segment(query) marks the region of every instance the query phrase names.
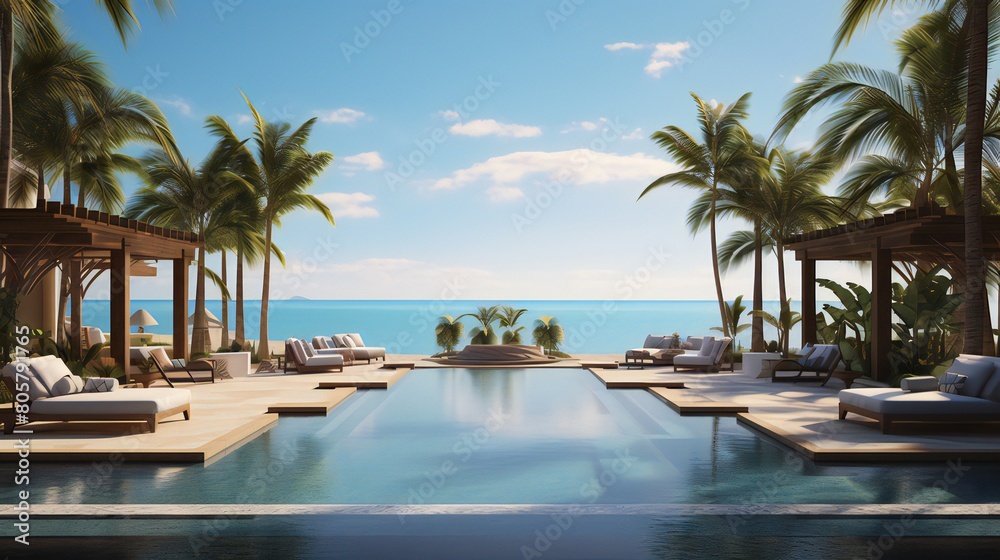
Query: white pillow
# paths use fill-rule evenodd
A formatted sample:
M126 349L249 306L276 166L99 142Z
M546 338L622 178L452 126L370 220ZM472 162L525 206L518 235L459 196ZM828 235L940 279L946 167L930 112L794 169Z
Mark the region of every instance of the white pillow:
M715 337L704 337L701 347L699 351L699 356L707 357L712 355L715 350Z
M345 336L346 340L351 340L354 344L350 347L366 347L359 333L352 333Z
M74 375L67 375L55 383L51 390L52 397L56 397L83 392L84 387L84 381L81 377Z
M62 378L73 375L63 361L54 357L44 357L37 359L32 359L30 362L31 367L34 371L36 377L48 391L49 393L54 395L53 388Z
M17 358L13 363L9 364L3 368L3 375L13 380L17 383L27 383L27 395L31 401L52 396L47 387L38 380L28 358ZM19 382L17 378L18 368L17 364L21 364L21 380Z
M353 338L349 335L344 335L343 340L344 343L346 348L357 348L358 346Z

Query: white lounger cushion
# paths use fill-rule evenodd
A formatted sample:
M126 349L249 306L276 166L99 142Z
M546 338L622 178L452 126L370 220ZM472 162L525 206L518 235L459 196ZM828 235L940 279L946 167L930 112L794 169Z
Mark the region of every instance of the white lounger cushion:
M36 376L30 361L26 358L19 358L14 362L3 367L3 375L13 380L18 384L22 383L26 383L29 400L33 401L42 398L52 396L48 389ZM17 376L17 363L23 364L20 381Z
M944 393L936 391L922 392L908 392L893 388L864 388L843 390L839 394L841 403L858 407L868 411L886 414L909 415L925 415L1000 414L1000 403L989 400L961 395Z
M309 367L328 366L342 366L344 363L344 357L338 354L334 354L330 355L320 355L309 357L304 364Z
M191 392L183 389L149 388L147 389L127 389L97 393L81 393L38 400L32 404L30 411L41 414L76 415L99 415L130 414L151 415L175 408L191 404Z

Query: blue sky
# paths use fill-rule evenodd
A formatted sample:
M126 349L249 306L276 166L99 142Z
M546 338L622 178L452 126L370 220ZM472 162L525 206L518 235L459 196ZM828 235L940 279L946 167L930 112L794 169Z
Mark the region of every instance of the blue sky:
M199 161L212 145L202 126L207 115L223 115L243 134L250 134L241 88L268 118L299 123L318 116L310 148L334 152L337 162L312 187L336 213L337 228L330 228L318 215L302 212L288 216L275 238L289 258L289 269L275 268L272 296L336 299L477 298L512 299L712 299L707 234L691 237L683 218L695 194L673 187L635 202L644 186L674 166L648 136L670 123L693 130L695 109L688 92L727 103L752 90L750 129L767 135L793 82L828 60L842 3L828 0L733 0L600 2L593 0L473 2L176 0L176 15L164 21L138 1L143 28L124 50L105 18L90 2L64 2L63 11L72 37L98 52L118 86L140 90L161 105L187 158ZM890 39L919 15L905 10L886 15L837 57L885 68L896 67ZM134 281L133 298L165 298L168 277ZM727 297L751 291L751 270L742 268L726 276ZM812 118L788 140L793 147L808 146L820 118ZM819 274L843 280L861 277L853 265L826 265ZM248 294L259 294L259 273L248 273ZM797 295L797 266L790 266L790 284ZM777 296L772 273L766 295Z

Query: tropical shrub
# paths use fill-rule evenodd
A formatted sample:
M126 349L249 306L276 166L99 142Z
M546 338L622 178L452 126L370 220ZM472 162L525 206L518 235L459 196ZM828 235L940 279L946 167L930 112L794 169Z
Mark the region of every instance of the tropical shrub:
M542 347L551 354L559 352L559 344L563 343L565 335L562 328L554 317L550 316L543 316L534 322L533 339L534 344Z
M498 306L494 306L486 307L480 306L476 313L460 315L456 320L466 317L473 317L479 324L470 331L472 344L493 345L498 343L499 339L492 324L499 320L499 310Z
M894 283L892 308L899 322L893 325L893 330L900 341L894 345L890 358L895 379L907 374L924 375L944 373L942 366L958 355L958 343L960 326L953 322L954 314L962 302L962 295L952 293L953 280L941 273L942 267L936 267L926 273L918 270L911 281L905 285Z
M442 348L446 352L452 352L459 343L464 333L464 324L449 316L442 316L439 320L438 324L435 329L436 339L437 345Z
M871 321L871 295L869 289L854 283L848 283L847 288L829 279L817 279L818 285L831 291L840 301L843 308L824 303L823 311L817 315L817 328L820 342L838 345L844 362L850 370L869 374L871 370L871 362L870 358L871 344L868 337L872 330Z
M790 299L782 306L778 316L762 310L760 311L752 312L752 315L762 317L765 323L769 324L777 330L778 336L778 340L768 344L768 352L779 352L788 356L790 332L802 319L801 314L791 309L791 301Z
M522 339L521 332L526 327L516 327L517 323L521 316L527 312L527 309L517 309L511 306L503 306L500 310L500 327L509 329L502 334L502 344L522 344Z
M726 313L727 323L726 328L722 327L713 327L711 330L727 333L736 341L736 335L745 331L752 326L748 323L741 324L740 321L747 308L742 302L744 296L740 295L731 303L726 303ZM738 340L733 345L734 348L738 343Z

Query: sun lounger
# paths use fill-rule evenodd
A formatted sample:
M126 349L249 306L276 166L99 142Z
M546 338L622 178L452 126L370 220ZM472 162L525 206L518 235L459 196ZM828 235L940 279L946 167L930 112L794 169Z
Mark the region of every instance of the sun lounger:
M21 372L18 377L18 362L3 367L3 381L13 396L27 388L30 410L28 420L32 422L43 421L108 421L138 420L146 422L150 432L155 432L157 424L164 419L182 413L185 420L190 419L191 392L186 390L162 388L144 389L125 389L118 387L114 380L85 380L73 374L63 361L51 355L32 359L19 359ZM5 433L11 434L14 429L14 418L5 418Z
M626 351L625 356L625 367L641 366L648 362L654 365L671 365L675 356L683 354L684 350L672 347L673 341L672 335L654 335L650 334L646 338L641 348L637 348Z
M800 357L783 359L773 365L772 382L822 381L821 385L825 386L840 362L841 354L838 346L830 344L820 344L802 349L807 352ZM788 373L795 373L795 375L779 375L779 372ZM802 375L807 373L812 375Z
M386 349L381 347L367 347L358 332L348 334L336 334L331 337L337 349L350 349L353 353L355 360L366 360L369 364L373 360L382 359L384 362L386 358Z
M175 382L189 382L193 383L202 382L215 382L215 366L213 361L205 359L197 360L188 363L182 359L171 360L163 347L148 347L138 349L143 356L172 388Z
M291 338L285 341L286 358L285 362L287 374L289 366L294 366L294 372L306 374L312 373L342 372L345 361L342 355L319 355L314 353L310 345L298 339Z
M906 422L917 423L968 423L989 421L1000 422L1000 358L960 355L949 368L949 372L966 376L967 380L954 394L936 390L916 392L895 388L875 388L849 389L840 391L839 417L842 421L851 413L877 420L882 433L891 433L894 423Z
M705 340L697 354L685 354L674 357L673 360L675 371L684 370L692 370L717 372L721 369L723 358L733 339L727 337L720 339L715 339L712 337L705 337Z

